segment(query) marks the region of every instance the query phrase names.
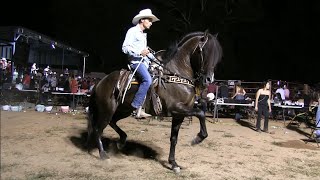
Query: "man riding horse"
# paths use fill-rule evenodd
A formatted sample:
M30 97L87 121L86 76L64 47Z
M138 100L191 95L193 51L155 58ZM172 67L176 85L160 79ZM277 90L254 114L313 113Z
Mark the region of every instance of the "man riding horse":
M149 88L152 83L152 79L150 74L148 70L150 62L155 59L152 53L148 50L147 43L147 34L143 32L145 29L149 29L153 23L160 20L154 15L150 9L145 9L140 11L138 15L133 18L132 22L135 26L130 28L127 32L125 39L122 46L122 51L128 55L130 66L134 71L135 69L137 74L141 80L141 82L132 102L131 105L135 110L136 118L141 118L150 117L151 115L144 112L142 109L143 104Z

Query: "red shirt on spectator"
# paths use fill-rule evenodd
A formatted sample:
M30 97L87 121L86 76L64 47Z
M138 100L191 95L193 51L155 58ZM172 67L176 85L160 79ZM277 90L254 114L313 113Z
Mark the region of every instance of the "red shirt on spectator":
M76 79L72 78L70 84L71 93L77 93L78 91L78 83Z
M208 92L207 90L207 93L214 93L215 95L217 85L213 83L210 83L207 88Z
M21 82L25 85L29 86L30 84L31 79L30 75L26 74L25 75L23 78L23 82Z

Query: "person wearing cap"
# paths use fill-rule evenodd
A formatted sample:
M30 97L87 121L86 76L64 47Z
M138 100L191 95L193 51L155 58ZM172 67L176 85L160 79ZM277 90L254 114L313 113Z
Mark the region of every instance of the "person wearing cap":
M7 66L8 62L7 64L7 59L5 58L1 58L2 64L2 69L5 70L6 70Z
M132 20L132 24L135 25L128 30L126 34L125 39L122 46L122 51L128 55L129 63L130 61L130 66L133 70L137 69L136 74L140 77L141 81L138 91L136 93L131 105L135 110L136 118L144 118L152 115L146 113L142 111L142 107L144 102L145 97L152 82L151 76L148 70L150 62L155 59L152 53L148 50L147 43L147 34L143 31L150 28L153 22L160 21L155 15L153 15L151 9L144 9L139 12Z
M36 63L32 63L34 64L31 66L31 74L32 74L36 75L37 73L38 68L36 67Z

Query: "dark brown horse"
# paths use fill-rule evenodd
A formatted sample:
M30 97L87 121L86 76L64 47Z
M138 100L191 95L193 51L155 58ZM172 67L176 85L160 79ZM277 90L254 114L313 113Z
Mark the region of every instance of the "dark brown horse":
M200 86L214 81L214 68L221 59L222 55L222 48L217 40L216 36L212 35L207 32L194 32L186 35L178 42L163 53L164 75L174 75L179 78L192 82L193 85L180 83L165 83L165 88L157 87L157 93L161 100L164 111L172 116L172 125L171 129L169 162L176 173L181 169L175 161L175 149L177 142L179 130L183 121L186 116L196 116L200 122L200 131L192 141L192 145L200 143L208 136L206 126L204 112L198 108L194 108L195 94L195 86ZM132 111L131 102L138 87L133 85L127 93L124 102L119 101L114 90L120 75L120 71L114 71L102 79L94 88L90 98L88 125L88 144L93 144L90 142L96 142L99 148L100 158L104 159L108 158L103 146L101 139L102 132L109 125L119 134L120 138L117 144L118 148L123 148L126 142L127 134L116 125L118 121L131 115Z

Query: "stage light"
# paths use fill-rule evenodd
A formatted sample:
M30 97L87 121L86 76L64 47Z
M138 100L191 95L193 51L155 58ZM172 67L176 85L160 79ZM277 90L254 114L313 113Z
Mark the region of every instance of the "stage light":
M55 49L55 45L53 44L51 44L51 46L54 50Z

